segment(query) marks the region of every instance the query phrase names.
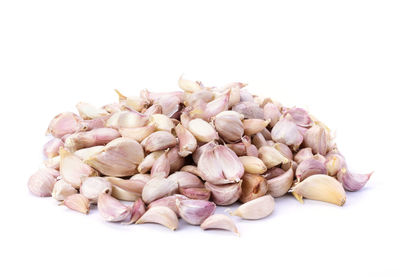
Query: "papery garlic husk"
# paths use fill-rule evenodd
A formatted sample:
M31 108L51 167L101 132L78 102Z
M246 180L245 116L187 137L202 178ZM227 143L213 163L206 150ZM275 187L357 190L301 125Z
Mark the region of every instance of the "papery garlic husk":
M264 105L263 109L264 115L264 117L267 121L269 118L270 122L270 126L274 127L275 125L279 120L281 116L281 113L279 107L272 103L268 103Z
M213 202L208 201L204 200L191 200L193 199L186 200L182 200L176 199L176 203L180 216L188 223L194 225L199 225L207 218L215 212L216 206Z
M42 168L37 171L29 178L28 183L28 187L32 194L33 194L40 197L47 197L51 196L52 191L55 183L56 183L56 179L59 175L59 172L57 170L50 168Z
M303 148L296 153L294 157L294 161L299 164L305 160L306 160L313 157L312 149L309 147L305 148Z
M182 171L178 171L168 176L167 180L168 179L178 183L179 188L204 188L204 185L202 181L195 175L191 173Z
M364 187L369 180L373 172L372 172L368 174L363 174L353 173L349 171L345 168L340 169L337 174L337 179L341 182L344 188L348 191L357 191Z
M129 111L123 111L115 113L107 120L106 126L112 128L118 129L125 128L135 128L142 127L146 125L148 121L148 117L145 115L140 113L133 110Z
M171 195L177 192L178 190L178 183L173 180L164 178L159 176L160 177L156 177L152 178L149 182L147 182L143 189L142 193L142 197L143 201L147 204L153 201L163 197Z
M70 195L78 193L76 192L78 191L74 188L68 183L61 179L55 183L51 194L53 198L59 201L66 200L64 199Z
M147 152L152 152L160 150L165 150L165 149L174 147L177 143L177 139L169 132L165 131L157 131L148 136L148 137L141 142L142 145Z
M285 173L286 171L281 168L277 167L273 167L273 168L267 170L267 172L262 176L267 180L272 179L281 175Z
M175 126L173 122L170 118L163 114L155 114L150 116L150 123L151 123L155 126L158 131L164 131L171 132L171 131Z
M155 162L160 156L164 154L164 151L154 151L156 152L152 152L147 155L138 166L138 171L143 174L149 171L153 166Z
M179 224L178 219L178 218L175 212L169 208L164 206L155 206L148 209L136 222L136 224L151 223L155 223L160 224L172 230L173 230L177 229Z
M71 112L66 112L59 114L52 119L48 127L47 132L55 137L60 138L68 134L73 134L73 133L85 130L87 127L83 125L83 120L77 115Z
M118 177L125 176L131 176L137 172L137 165L144 159L144 154L142 146L136 141L132 139L126 138L118 138L108 143L102 151L92 156L88 159L84 161L103 174L106 175Z
M235 142L240 140L244 133L244 127L242 121L243 115L233 111L225 111L220 113L215 117L214 124L216 129L221 137L227 142Z
M142 180L141 178L136 178L136 179L133 177L140 175L145 175L143 174L137 174L128 179L128 180L116 177L105 177L112 185L118 187L123 190L138 194L141 194L144 186L150 179L150 176L148 176L148 180L146 179Z
M272 139L276 142L280 142L289 146L292 146L296 151L302 143L303 141L303 136L298 130L296 123L291 120L291 116L289 115L285 115L287 116L283 117L276 123L271 132Z
M297 194L300 199L303 197L310 199L322 201L330 203L341 206L345 203L346 199L346 195L341 183L331 176L318 174L319 175L313 175L307 178L303 181L295 185L291 190L292 192Z
M61 203L70 209L75 211L80 212L84 214L88 214L89 213L90 203L88 199L84 196L81 194L72 194L68 196L67 196L63 202Z
M326 155L329 143L329 136L326 132L324 128L319 125L315 125L306 131L306 132L304 136L304 145L311 148L314 154L317 154Z
M143 215L146 211L146 207L144 203L141 198L138 198L134 203L132 206L131 211L131 216L130 221L126 224L132 224L136 222L139 218L143 216Z
M293 183L294 173L293 169L291 166L285 173L276 177L267 180L268 186L268 191L271 196L276 197L280 197L286 194L289 190Z
M168 151L165 151L160 157L156 159L151 169L151 176L152 178L158 176L164 177L165 178L169 175L170 171L170 164L167 155Z
M273 145L274 148L276 149L289 160L293 160L293 154L291 150L286 144L280 143L278 142Z
M299 182L302 181L308 177L312 175L319 174L327 174L327 170L324 163L316 158L312 157L314 158L311 158L301 162L297 167L296 172L296 177Z
M105 192L99 195L97 204L98 210L103 219L107 221L116 222L122 221L129 217L131 212L131 209L123 204L115 198L113 196L109 195L109 191L106 190Z
M242 190L241 186L242 182L242 180L237 183L222 185L215 185L208 182L205 183L205 187L209 190L211 191L212 199L212 201L216 204L221 206L225 206L230 205L236 202L239 198L241 194Z
M269 194L264 196L263 196L250 201L243 204L230 215L233 215L238 216L244 219L250 219L252 220L264 218L271 214L273 211L275 204L274 198L270 195Z
M60 174L63 179L77 189L81 186L82 182L82 178L91 176L96 175L96 172L88 165L84 163L81 159L70 152L66 149L60 148Z
M230 144L226 144L226 146L234 152L238 157L247 155L246 147L244 143L243 142L239 142L239 143Z
M262 160L256 157L250 156L243 156L239 157L239 159L242 163L244 167L245 172L250 173L257 174L261 174L267 171L267 167Z
M165 96L160 98L154 102L162 106L162 114L163 114L169 117L174 117L179 110L180 109L180 105L183 99L177 96L168 97L170 96Z
M259 157L264 163L267 167L267 168L271 168L281 164L285 164L289 162L289 159L288 159L279 151L275 148L271 146L262 146L259 150Z
M266 128L270 122L270 120L254 119L245 119L244 121L243 119L244 133L249 136L254 135Z
M159 199L152 202L148 205L148 208L159 206L164 206L169 208L172 210L179 216L179 212L177 207L176 204L176 200L185 200L190 199L186 197L186 196L178 194L174 194L174 195L164 197Z
M196 150L197 146L197 141L193 134L182 125L183 124L179 124L175 127L175 131L177 135L179 142L179 154L180 156L185 157L191 154Z
M108 115L108 113L106 110L102 108L98 108L88 103L80 102L76 105L76 107L80 115L83 119L92 119Z
M84 195L87 199L88 198L91 203L97 203L98 196L105 191L107 191L111 192L112 186L110 182L105 178L101 177L89 177L84 179L80 188L80 194Z
M200 158L203 153L207 150L213 150L214 148L217 144L213 141L210 142L205 144L197 148L193 153L192 158L195 164L197 165Z
M218 229L227 230L239 235L239 233L237 228L233 220L229 217L225 215L221 214L216 214L209 216L200 226L203 230L212 229Z
M346 168L346 163L344 157L340 154L335 152L331 152L326 156L325 165L326 167L329 175L332 176L336 176L340 169L345 168Z
M141 194L139 193L134 192L122 189L121 187L114 185L112 185L112 188L111 195L115 198L122 201L135 201L141 197Z
M211 195L211 193L208 189L204 188L179 188L179 193L191 199L204 200L209 200Z
M218 135L216 131L212 125L202 119L198 118L191 120L188 124L188 130L195 136L198 141L203 142L209 142L218 139Z
M115 139L121 137L120 133L116 130L112 128L99 128L86 132L81 132L68 136L65 141L65 147L72 152L74 152L79 149L83 148L87 148L95 146L104 145Z
M264 114L263 109L259 107L259 105L253 102L240 102L232 107L232 110L237 112L243 115L245 119L246 118L253 118L264 119Z
M243 176L243 181L241 186L242 190L240 198L239 198L242 203L245 203L252 200L265 195L266 194L268 189L268 185L267 180L263 177L257 174L253 174L245 173Z
M64 146L64 142L61 139L57 138L53 138L44 145L43 150L44 155L48 158L52 158L59 155L59 148Z
M142 142L143 140L154 132L155 132L156 128L153 124L149 124L149 125L141 127L133 128L120 128L119 131L122 137L130 138L135 140L139 142Z
M192 165L185 165L187 166L183 166L180 170L180 171L185 172L191 173L192 174L202 179L203 180L205 180L205 178L202 173L196 166Z
M176 146L168 150L167 156L170 166L170 173L173 173L180 170L184 165L185 163L185 158L179 155L179 148L180 147Z

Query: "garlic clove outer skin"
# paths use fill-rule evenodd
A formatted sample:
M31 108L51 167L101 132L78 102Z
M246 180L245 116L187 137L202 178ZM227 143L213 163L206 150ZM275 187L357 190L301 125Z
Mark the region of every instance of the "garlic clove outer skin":
M68 196L65 199L62 203L64 205L70 209L84 214L88 214L89 212L90 207L90 203L88 199L84 196L80 194L72 194Z
M252 220L264 218L268 216L273 212L275 204L274 198L270 195L269 194L264 196L263 196L250 201L243 204L237 209L231 215L238 216L244 219L248 219Z
M346 169L347 168L343 168L337 172L337 179L341 182L345 190L350 191L352 192L357 191L363 188L369 180L373 172L366 174L353 173Z
M155 223L160 224L168 228L173 231L177 229L179 224L178 219L178 218L175 212L169 208L165 206L155 206L150 208L137 220L135 224L151 223Z
M116 222L122 221L129 217L131 212L130 208L126 206L119 201L115 198L108 194L111 192L107 190L103 193L99 195L97 204L98 210L102 218L107 221Z
M38 170L29 178L27 186L32 194L33 194L40 197L47 197L51 196L53 189L54 186L57 180L55 179L59 176L59 172L57 170L50 168L42 168Z
M176 204L178 208L179 214L186 222L192 225L199 225L207 218L215 212L216 206L213 202L208 201L204 200L194 200L190 199L186 200L181 200L177 199Z
M78 192L77 191L73 186L62 179L60 179L55 183L51 194L53 198L59 201L62 201L66 199L69 195L75 194Z
M221 214L215 214L210 216L206 219L204 221L200 226L203 230L212 229L218 229L227 230L239 235L238 229L237 228L233 220L229 217L225 215Z

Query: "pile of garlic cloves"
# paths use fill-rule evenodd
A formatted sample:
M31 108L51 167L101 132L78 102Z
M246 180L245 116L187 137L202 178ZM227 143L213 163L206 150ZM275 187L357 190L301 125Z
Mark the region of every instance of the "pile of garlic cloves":
M178 82L180 91L158 93L142 90L139 96L126 96L116 90L120 101L99 108L86 103L76 104L79 115L72 112L61 113L51 120L47 132L52 137L44 146L45 161L43 167L33 174L28 181L28 188L35 196L52 197L68 208L86 214L94 205L104 220L126 224L159 223L173 230L178 228L180 218L190 224L199 226L203 229L223 229L239 233L232 216L253 220L264 218L272 213L275 205L274 198L290 194L302 203L304 198L322 201L342 206L346 200L346 191L359 191L368 181L372 174L359 174L349 171L343 156L338 150L329 129L304 109L295 107L287 108L269 98L252 95L243 83L235 82L222 87L206 87L201 82L186 80L181 77ZM228 206L238 201L242 204L228 215L214 214L217 206Z

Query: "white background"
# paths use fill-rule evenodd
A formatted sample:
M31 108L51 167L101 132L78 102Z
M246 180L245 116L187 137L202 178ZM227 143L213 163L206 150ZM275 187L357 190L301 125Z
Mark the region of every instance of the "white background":
M0 276L282 276L399 276L399 217L399 179L397 175L399 139L399 102L394 98L400 91L400 11L398 1L105 1L15 1L0 1L0 82L1 104L1 179ZM238 238L229 232L208 231L182 224L176 233L157 225L123 226L103 222L95 211L87 217L58 206L55 200L32 197L26 186L27 179L41 164L44 133L51 118L61 111L72 110L77 102L84 101L99 105L118 100L112 89L117 88L127 94L134 94L144 87L156 91L177 90L177 79L183 72L186 77L202 81L207 85L222 85L231 81L247 82L251 92L271 97L288 106L295 105L306 108L337 132L337 142L352 168L360 172L376 171L366 188L357 193L348 193L346 204L342 207L306 200L303 206L290 196L276 200L276 209L270 217L259 221L236 221L242 235Z

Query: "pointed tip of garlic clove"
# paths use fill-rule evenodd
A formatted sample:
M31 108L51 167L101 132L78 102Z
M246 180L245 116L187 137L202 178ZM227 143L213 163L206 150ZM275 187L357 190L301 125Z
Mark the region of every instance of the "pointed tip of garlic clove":
M344 188L348 191L357 191L363 188L369 180L372 175L374 172L369 173L367 174L363 174L353 173L349 171L345 168L342 168L337 174L337 178L342 184Z
M84 196L81 194L74 194L67 196L63 202L60 204L64 205L70 209L84 214L88 214L89 213L90 205L89 199L88 199Z
M243 204L232 213L230 214L232 215L240 217L244 219L251 219L249 220L260 219L266 217L271 214L274 209L275 203L274 199L270 194L263 196L250 201Z
M175 212L169 208L165 206L155 206L150 208L137 220L135 224L152 223L154 223L162 225L168 228L173 231L177 229L179 224L178 218Z
M233 220L229 217L225 215L221 214L215 214L210 216L206 219L204 221L200 226L203 230L212 229L220 229L230 231L234 233L239 236L241 236L240 235L236 226L236 225Z
M124 220L130 215L131 209L123 204L115 198L110 195L108 190L107 190L98 196L98 200L97 204L98 210L103 219L107 221L116 222L122 221Z

